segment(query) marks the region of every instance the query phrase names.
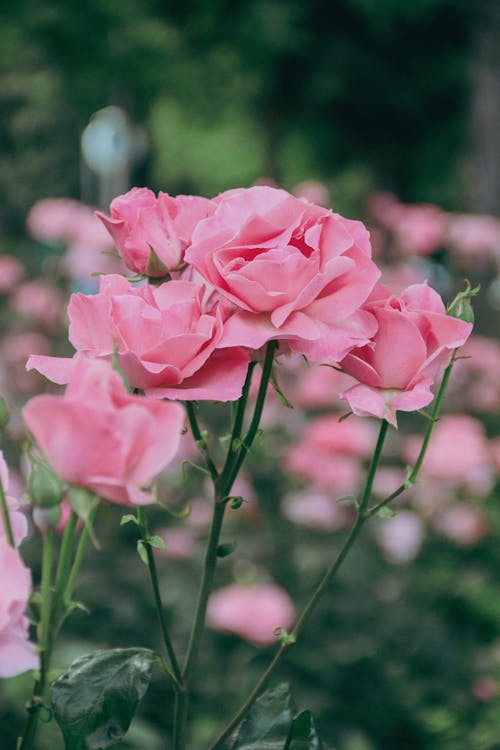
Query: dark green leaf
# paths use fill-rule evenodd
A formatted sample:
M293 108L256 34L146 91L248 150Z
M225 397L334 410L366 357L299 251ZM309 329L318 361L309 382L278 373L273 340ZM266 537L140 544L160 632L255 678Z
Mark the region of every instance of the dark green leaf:
M284 750L324 750L324 747L317 733L313 716L311 712L307 710L300 713L294 720L286 746Z
M137 707L149 685L155 655L151 650L140 648L98 650L74 661L68 670L55 681L52 688L52 705L55 717L64 737L66 750L104 750L123 737L128 729Z
M287 739L291 730L294 710L293 702L288 684L284 683L263 693L255 702L237 729L229 750L285 750Z
M223 558L229 556L235 550L237 546L235 542L231 542L227 543L223 543L218 545L217 550L217 557Z

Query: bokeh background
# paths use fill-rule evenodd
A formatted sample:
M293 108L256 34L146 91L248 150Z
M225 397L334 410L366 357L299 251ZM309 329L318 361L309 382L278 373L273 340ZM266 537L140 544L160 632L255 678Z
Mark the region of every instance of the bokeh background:
M298 647L291 652L278 677L292 682L298 706L314 710L325 744L341 750L500 750L500 543L499 470L500 345L498 339L500 225L498 220L500 169L500 4L490 0L231 0L91 0L77 4L54 0L21 0L2 9L0 53L0 384L13 413L5 448L12 471L12 494L23 495L27 468L18 453L23 434L18 412L27 398L46 387L41 378L24 372L29 353L67 354L65 306L70 291L96 289L92 271L117 270L108 239L85 204L107 209L110 198L133 185L212 196L230 187L274 183L370 225L375 256L395 291L427 278L449 301L466 278L482 287L476 302L477 329L456 369L422 482L398 504L394 519L378 519L364 535ZM374 440L371 420L337 418L347 410L337 396L349 383L334 371L291 360L280 371L281 384L294 409L286 409L271 392L262 436L250 457L239 491L246 503L229 515L225 541L238 541L237 551L221 562L216 587L277 585L301 603L341 542L353 511L338 498L357 491ZM54 664L62 669L79 654L100 647L139 645L161 648L143 566L136 555L134 528L119 526L120 510L106 505L97 520L101 549L89 553L78 594L90 612L71 615ZM152 521L168 547L159 559L162 587L175 640L183 651L195 595L209 504L202 475L179 465L161 479L161 495L178 511L190 505L192 514L182 521L156 510ZM230 633L211 628L204 642L201 675L193 699L193 750L202 750L268 661L273 646L255 647L250 630ZM164 748L173 699L158 675L122 748L133 750ZM376 491L381 498L396 486L414 452L415 436L426 427L425 417L401 417L399 434L393 431ZM0 684L0 736L6 748L14 747L31 681L24 675ZM22 550L38 581L40 552L35 532ZM48 724L40 734L39 750L62 747L56 728ZM223 432L227 415L208 405L201 418ZM195 455L187 437L183 457ZM265 621L270 608L255 615Z

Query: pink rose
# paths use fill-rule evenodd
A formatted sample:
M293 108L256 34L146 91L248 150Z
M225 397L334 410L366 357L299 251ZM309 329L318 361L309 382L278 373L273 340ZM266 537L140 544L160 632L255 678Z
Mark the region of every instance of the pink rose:
M5 678L14 676L27 670L39 668L39 661L34 644L28 641L28 621L24 614L30 594L31 586L31 577L30 572L24 565L16 549L9 546L4 538L0 538L0 568L1 572L0 581L0 677Z
M286 340L290 348L315 361L326 357L341 358L353 347L366 342L375 330L374 318L367 312L360 310L380 274L372 260L368 232L360 222L350 221L325 209L300 200L281 190L263 186L232 190L216 198L217 207L214 214L197 225L185 257L211 285L236 306L237 310L225 325L222 346L245 346L256 350L272 339Z
M396 410L413 411L423 407L432 401L433 395L430 389L437 374L450 360L452 351L465 342L472 328L471 324L447 315L443 302L437 293L425 284L417 284L407 288L399 299L379 285L366 306L377 320L378 330L369 344L351 351L340 363L343 370L358 380L359 384L351 388L343 394L355 414L385 419L397 427Z
M177 450L183 423L183 409L177 404L148 400L143 397L129 395L121 379L109 363L78 356L72 362L69 384L64 396L44 395L33 398L23 409L23 419L55 470L67 483L88 488L107 499L125 505L152 503L154 499L143 489L173 458Z
M217 630L238 635L257 646L265 646L271 644L277 640L274 630L279 627L288 629L292 627L295 615L293 604L286 592L275 584L244 586L237 584L233 584L213 593L210 598L207 611L207 623L212 627Z
M215 208L213 202L202 197L180 195L176 197L160 192L157 198L150 189L135 187L125 194L117 197L110 204L111 218L100 212L96 214L101 220L115 241L119 253L128 267L137 273L153 276L164 276L183 265L185 249L190 245L193 231L198 222L211 214ZM158 258L150 257L153 250Z
M416 558L420 550L425 537L425 526L416 514L408 510L399 510L395 517L381 522L375 529L376 540L387 558L391 561L397 563L406 563Z
M157 287L150 285L135 287L120 276L111 275L100 277L100 294L92 295L76 294L72 296L68 310L70 321L69 338L76 349L92 357L104 357L110 359L115 349L124 374L132 386L142 389L151 397L191 400L206 399L225 401L240 398L248 364L248 357L242 348L216 351L223 333L224 321L228 313L228 304L211 298L204 303L205 289L192 282L180 280L169 281ZM31 357L27 368L34 367L57 382L66 382L67 361L43 357Z

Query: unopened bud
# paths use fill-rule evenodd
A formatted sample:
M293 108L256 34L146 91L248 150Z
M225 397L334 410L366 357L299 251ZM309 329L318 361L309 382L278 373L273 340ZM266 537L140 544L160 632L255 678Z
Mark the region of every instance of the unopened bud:
M41 463L35 465L29 477L29 494L34 505L40 508L50 508L60 504L62 497L62 485L59 479L49 467Z

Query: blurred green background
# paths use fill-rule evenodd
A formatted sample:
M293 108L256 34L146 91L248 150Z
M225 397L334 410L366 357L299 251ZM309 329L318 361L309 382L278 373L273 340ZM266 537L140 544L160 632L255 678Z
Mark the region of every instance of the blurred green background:
M32 273L47 272L44 257L23 230L27 211L44 197L73 197L97 204L99 194L80 158L80 136L94 112L113 104L123 108L137 133L138 151L130 176L131 183L175 193L190 192L211 196L225 189L266 179L290 189L305 180L321 180L328 188L334 210L353 217L364 217L367 197L376 190L390 190L405 202L431 202L447 210L498 214L500 85L498 77L500 4L486 0L289 0L87 0L76 5L65 0L21 0L3 7L0 40L0 239L3 253L20 254L32 264ZM478 499L471 490L457 490L460 502L479 503L489 531L471 545L445 537L429 525L420 552L410 564L385 557L373 534L367 534L350 559L339 582L310 625L308 642L292 651L279 676L292 681L299 707L314 709L324 740L337 750L500 750L500 514L498 492L492 487ZM280 501L296 480L277 470L281 448L295 439L301 423L292 423L274 425L257 447L247 475L257 493L261 519L252 524L243 518L231 528L241 541L235 557L222 562L218 586L265 571L303 601L344 532L324 533L298 527L282 516ZM108 506L102 510L99 532L104 550L89 554L79 593L92 614L72 616L55 663L63 668L76 656L95 647L139 645L160 647L144 569L136 557L134 529L119 526L120 509ZM202 750L270 657L237 637L209 632L203 652L203 679L195 686L193 750ZM198 575L198 545L191 560L161 560L162 585L176 640L183 650ZM172 699L158 675L123 747L135 750L164 748ZM14 747L31 681L27 675L0 685L0 746ZM167 490L178 504L205 492L196 476L179 474ZM491 266L453 273L489 284L497 271ZM61 745L56 729L48 727L40 737L39 750L54 750ZM469 411L485 423L489 438L498 430L498 420L474 405ZM39 552L35 541L22 549L38 580ZM482 298L480 331L492 333L492 310ZM460 387L452 409L464 408ZM436 269L448 268L446 258L436 256ZM2 320L7 328L12 312L2 308ZM63 331L55 350L64 350ZM169 522L163 513L157 525Z

